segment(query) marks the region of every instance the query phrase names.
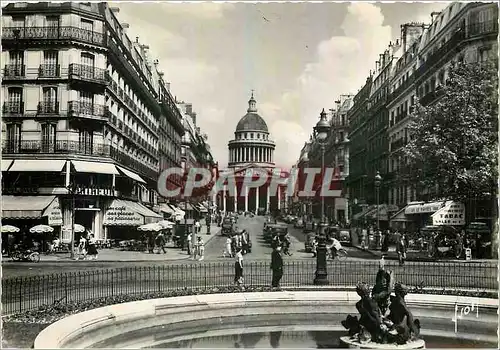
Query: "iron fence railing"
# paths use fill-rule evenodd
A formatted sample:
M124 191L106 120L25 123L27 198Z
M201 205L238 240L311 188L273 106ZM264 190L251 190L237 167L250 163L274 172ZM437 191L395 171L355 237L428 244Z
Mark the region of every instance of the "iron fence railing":
M204 289L211 290L217 287L227 287L233 285L234 273L234 262L208 262L206 263L195 263L94 270L47 275L8 278L2 280L2 303L4 315L35 309L40 306L61 302L80 302L105 297L128 294L159 293L184 289ZM412 287L453 290L495 291L498 287L497 278L497 266L495 262L416 262L402 266L393 261L386 261L386 267L394 272L395 280ZM378 261L364 261L328 261L329 287L344 288L353 288L358 281L365 281L373 285L378 268ZM285 261L283 278L281 284L282 288L299 287L314 288L316 261ZM270 286L272 274L269 262L244 262L244 285L252 287Z

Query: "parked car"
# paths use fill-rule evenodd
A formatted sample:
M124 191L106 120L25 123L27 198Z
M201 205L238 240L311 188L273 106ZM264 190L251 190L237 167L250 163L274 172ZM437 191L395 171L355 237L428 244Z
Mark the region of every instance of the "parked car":
M235 221L234 219L230 217L225 217L227 218L224 218L222 223L221 234L224 235L231 235L233 231L235 223Z
M352 244L350 232L351 231L342 229L338 232L338 238L337 238L342 245L345 246L349 246Z
M304 227L304 223L302 219L298 218L300 219L297 219L294 223L294 227L297 228L302 228Z
M308 221L303 225L303 232L306 233L313 232L314 230L314 222Z

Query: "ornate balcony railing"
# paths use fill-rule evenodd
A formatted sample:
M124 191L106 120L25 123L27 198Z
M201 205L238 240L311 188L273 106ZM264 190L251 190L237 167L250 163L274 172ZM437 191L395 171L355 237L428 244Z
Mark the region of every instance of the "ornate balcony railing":
M390 151L393 152L399 149L405 145L406 143L404 139L405 138L401 138L395 141L390 143Z
M53 142L48 142L24 140L19 142L10 140L4 140L2 144L2 150L3 154L75 154L92 156L97 157L110 157L119 163L130 167L136 171L156 181L158 176L158 171L154 169L149 165L139 160L132 157L128 154L113 146L106 144L95 143L91 144L77 141L70 141L60 140Z
M46 40L73 40L95 45L104 46L105 44L105 36L101 33L72 26L51 27L47 26L33 27L26 27L22 28L14 27L4 27L2 31L2 40L23 40L27 39Z
M391 93L391 100L392 100L397 97L405 90L412 85L415 81L415 74L412 74L397 88Z
M37 109L38 114L59 114L60 109L59 108L59 102L55 101L42 101L44 102L39 102Z
M10 65L5 65L4 72L4 79L9 78L24 78L25 76L25 65L13 64L8 64Z
M24 112L24 102L22 101L15 101L17 102L10 101L6 101L8 102L4 102L3 106L3 110L2 108L4 114L23 114Z
M78 79L95 83L106 85L107 83L107 72L105 69L93 67L94 66L79 64L69 64L69 75L70 79Z
M106 109L104 105L96 104L90 102L82 101L68 101L68 114L74 117L79 116L91 116L93 120L93 118L103 119L107 117L105 117L105 113Z
M56 64L41 64L39 67L39 75L38 73L39 78L54 78L59 77L61 76L60 65Z

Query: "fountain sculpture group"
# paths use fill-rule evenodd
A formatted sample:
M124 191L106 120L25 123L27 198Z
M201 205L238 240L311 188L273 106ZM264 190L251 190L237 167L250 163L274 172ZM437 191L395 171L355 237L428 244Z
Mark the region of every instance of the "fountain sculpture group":
M371 295L368 284L361 282L356 287L356 292L362 298L355 304L360 317L348 315L342 324L348 331L348 336L340 338L344 344L356 348L387 348L391 345L397 348L413 349L426 347L423 340L418 339L420 331L420 321L414 318L404 299L407 293L407 287L398 282L393 285L393 277L391 272L386 272L383 258L382 258Z

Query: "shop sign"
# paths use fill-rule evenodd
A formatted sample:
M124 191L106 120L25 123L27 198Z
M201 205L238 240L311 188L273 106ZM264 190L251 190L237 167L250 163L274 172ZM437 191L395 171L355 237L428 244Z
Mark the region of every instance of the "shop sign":
M432 215L433 225L438 226L442 226L446 225L453 226L460 226L465 225L465 205L461 203L457 202L451 202L451 203L434 214Z
M103 225L110 226L138 226L143 224L144 220L143 216L138 213L131 208L125 205L120 204L118 205L113 205L106 210L104 217L104 221Z
M443 202L434 202L430 203L418 204L409 205L405 210L405 214L417 214L430 213L434 213L443 207Z
M62 226L63 224L63 219L62 212L60 208L60 204L58 198L55 198L47 208L45 211L43 216L47 216L48 218L48 225L51 226Z

